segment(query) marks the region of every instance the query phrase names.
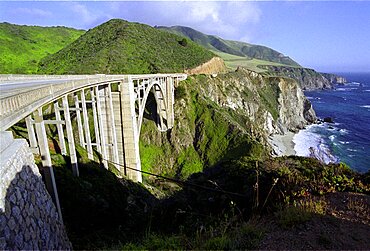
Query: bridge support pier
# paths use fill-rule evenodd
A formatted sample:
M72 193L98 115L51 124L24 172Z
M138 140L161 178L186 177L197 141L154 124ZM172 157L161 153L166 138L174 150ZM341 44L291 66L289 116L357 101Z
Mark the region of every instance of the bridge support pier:
M43 167L43 174L45 182L45 185L58 211L60 217L62 220L62 215L59 200L56 184L53 171L48 142L47 136L45 128L45 122L43 118L42 108L40 108L34 112L35 126L37 135L37 139Z
M59 146L61 150L61 154L65 156L67 155L67 153L65 141L63 127L63 125L59 123L56 124L59 141ZM59 103L60 102L56 101L54 103L54 110L57 123L62 121L60 111Z
M83 119L83 125L85 137L87 151L88 153L88 158L91 160L93 160L93 152L91 139L89 123L87 107L86 102L85 92L83 89L81 92L81 103Z
M121 82L119 87L120 91L121 115L121 125L123 137L123 149L120 149L119 155L120 154L124 155L124 168L121 168L121 173L126 174L128 178L138 182L142 182L142 176L140 172L141 170L141 165L139 151L139 134L138 130L136 113L135 108L135 100L134 83L129 77L126 81ZM139 170L137 171L131 169L133 169ZM125 86L122 85L129 85Z
M66 94L62 99L63 105L64 115L66 127L68 141L70 158L71 160L72 171L74 175L78 177L79 175L78 165L74 139L73 130L70 115L70 111L68 101L68 97Z

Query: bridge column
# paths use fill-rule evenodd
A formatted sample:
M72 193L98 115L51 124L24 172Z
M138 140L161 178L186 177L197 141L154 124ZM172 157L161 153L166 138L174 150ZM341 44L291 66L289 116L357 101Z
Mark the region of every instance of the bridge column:
M111 84L108 84L108 86L106 90L107 96L106 94L106 98L108 98L108 104L107 109L108 109L106 113L107 115L107 121L109 121L110 129L109 142L113 143L112 144L111 159L112 157L113 162L119 164L119 157L117 141L116 125L114 124L116 123L115 119L113 101L112 95ZM116 165L117 169L118 168L120 166Z
M67 155L67 153L65 141L63 127L64 126L60 123L58 123L56 125L58 134L59 142L59 146L61 150L61 154L63 155ZM56 101L54 103L54 108L56 119L57 122L61 122L62 121L60 111L59 103L60 102Z
M90 91L92 108L93 114L94 129L95 137L95 144L98 152L100 153L102 152L101 150L100 135L99 131L100 133L98 118L96 103L97 103L96 101L95 88L91 87Z
M43 119L42 108L40 108L34 112L35 125L37 136L37 140L42 161L44 180L45 178L45 185L58 211L60 217L62 220L62 215L59 200L55 179L49 149L47 136L45 128L45 123Z
M166 89L167 113L167 125L168 129L173 128L174 124L174 82L172 77L167 77L166 82Z
M36 137L33 123L32 116L29 116L25 118L25 119L28 135L31 151L34 153L38 153L39 151Z
M71 162L73 174L78 177L79 175L78 165L74 139L73 130L70 115L70 113L68 101L68 96L66 95L62 98L64 113L64 115L66 127L68 142L69 146L69 150Z
M86 149L85 141L84 136L82 122L81 116L81 112L80 108L79 101L78 93L77 92L74 94L75 106L76 116L78 132L79 140L81 146L85 149Z
M83 89L81 92L81 104L83 116L83 121L84 131L87 149L88 154L88 158L91 160L93 160L93 154L91 138L90 131L88 116L88 113L86 103L85 92Z
M103 159L102 162L105 168L108 169L108 163L107 161L108 157L107 155L105 130L103 116L104 116L102 108L102 97L104 97L104 93L105 93L104 89L99 90L99 86L96 86L95 89L96 101L97 115L99 123L100 144L101 148L101 154Z
M121 169L121 174L127 174L127 177L133 180L138 182L142 182L142 176L140 172L128 169L127 167L139 170L141 170L141 165L139 151L139 136L137 124L137 119L135 109L135 97L134 84L130 77L126 77L124 81L120 83L120 90L121 112L121 119L122 127L121 125L124 140L123 144L124 156L124 162L125 168Z

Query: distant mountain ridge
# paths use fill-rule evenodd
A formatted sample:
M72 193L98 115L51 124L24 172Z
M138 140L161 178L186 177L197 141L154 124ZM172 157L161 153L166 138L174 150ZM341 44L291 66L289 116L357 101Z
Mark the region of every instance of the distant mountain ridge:
M297 62L277 51L267 47L266 46L256 45L238 41L227 40L211 35L207 35L191 28L182 26L173 26L169 27L161 26L156 26L157 29L163 30L179 35L186 37L208 49L214 51L218 51L237 56L246 57L250 59L259 59L268 61L297 67L301 67Z
M277 51L265 46L251 44L238 41L225 40L216 36L208 35L188 27L180 26L173 26L169 27L161 26L156 26L155 28L179 35L188 38L223 58L229 68L234 69L239 67L243 67L256 72L266 74L270 76L277 76L295 79L304 90L325 89L332 89L334 84L341 84L345 83L345 79L334 74L320 73L312 69L305 68L290 58Z

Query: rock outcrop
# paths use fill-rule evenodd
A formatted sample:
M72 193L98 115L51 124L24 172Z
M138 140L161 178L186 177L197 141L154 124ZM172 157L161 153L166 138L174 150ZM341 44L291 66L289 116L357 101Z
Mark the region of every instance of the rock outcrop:
M228 70L227 69L224 62L221 58L217 57L213 57L212 59L203 64L196 67L192 69L185 70L185 73L190 75L199 74L215 74L224 73Z
M322 73L317 72L312 69L296 67L282 66L259 66L262 68L268 70L268 74L272 76L278 76L287 77L295 79L303 90L329 89L333 89L335 84L342 84L346 83L346 79L342 77L338 76L334 74Z
M331 82L329 83L336 84L343 84L347 83L347 82L346 78L339 76L335 74L325 73L319 73L323 76Z
M302 128L306 125L315 121L316 117L309 100L307 100L297 82L291 79L279 77L265 77L262 75L244 68L238 68L236 72L222 75L215 79L208 79L207 84L200 86L202 94L218 104L222 107L227 107L240 113L240 116L247 116L251 122L251 126L255 127L255 130L261 131L265 135L276 133L283 133L288 130L295 131Z

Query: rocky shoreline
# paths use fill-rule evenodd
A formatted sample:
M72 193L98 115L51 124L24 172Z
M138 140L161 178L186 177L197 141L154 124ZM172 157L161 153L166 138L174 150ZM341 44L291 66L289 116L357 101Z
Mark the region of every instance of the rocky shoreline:
M287 156L296 155L296 151L294 149L295 144L293 141L293 139L296 134L290 131L283 135L277 134L275 134L269 137L268 141L270 144L273 150L273 155L278 156Z

